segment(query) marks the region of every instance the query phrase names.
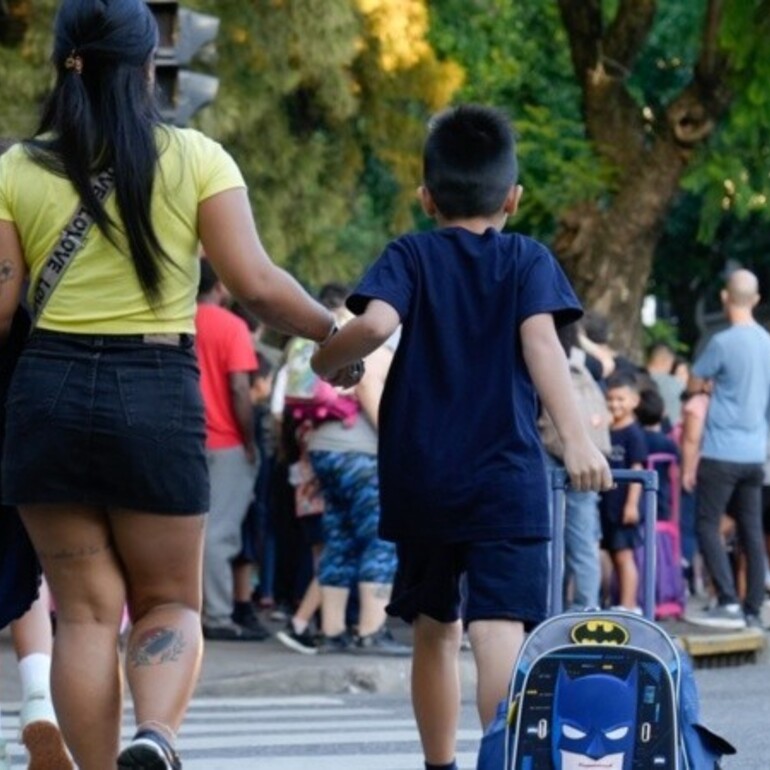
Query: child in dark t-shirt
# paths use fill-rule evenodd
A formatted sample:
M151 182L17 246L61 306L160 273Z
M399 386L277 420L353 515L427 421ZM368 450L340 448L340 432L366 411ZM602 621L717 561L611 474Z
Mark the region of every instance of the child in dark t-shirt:
M542 244L518 234L501 232L509 215L515 213L523 189L517 185L514 140L507 120L495 110L470 105L447 110L431 122L423 156L424 183L419 192L424 211L439 224L434 231L402 236L388 246L347 301L357 316L313 356L314 370L332 381L345 366L384 343L401 323L403 334L386 382L379 415L380 529L384 538L396 541L399 562L388 612L414 624L413 701L428 770L453 770L460 699L457 669L461 638L459 582L466 575L468 589L464 617L478 670L477 704L483 725L492 721L498 702L506 696L508 681L525 629L546 617L549 521L544 457L537 430L538 395L550 414L565 445L564 462L576 490L609 488L609 466L586 432L572 390L568 364L554 327L580 317L580 307L558 263Z
M634 557L634 550L639 541L639 508L641 485L634 483L618 486L602 493L600 500L600 511L602 531L602 548L608 552L618 583L620 608L641 613L637 603L638 573ZM647 450L644 432L635 417L635 410L639 402L639 392L635 376L629 373L616 372L607 379L606 388L607 405L611 415L610 436L611 446L610 467L614 469L643 469L647 458Z

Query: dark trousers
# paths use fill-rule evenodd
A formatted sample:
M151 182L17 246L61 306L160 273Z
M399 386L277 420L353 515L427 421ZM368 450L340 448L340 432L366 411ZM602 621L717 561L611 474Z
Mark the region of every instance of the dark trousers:
M727 511L736 521L738 541L747 561L747 593L744 604L746 613L758 615L764 598L764 543L762 529L761 493L763 481L763 466L759 464L729 462L704 458L699 463L697 478L697 503L696 528L699 546L707 568L716 587L720 605L738 602L734 578L724 544L720 536L719 527L721 515Z

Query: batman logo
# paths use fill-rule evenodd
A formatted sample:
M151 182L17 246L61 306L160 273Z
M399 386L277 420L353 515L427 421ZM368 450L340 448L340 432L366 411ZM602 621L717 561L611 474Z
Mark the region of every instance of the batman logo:
M586 645L610 645L623 646L628 643L630 636L626 628L614 620L598 618L584 621L572 627L570 637L575 644Z

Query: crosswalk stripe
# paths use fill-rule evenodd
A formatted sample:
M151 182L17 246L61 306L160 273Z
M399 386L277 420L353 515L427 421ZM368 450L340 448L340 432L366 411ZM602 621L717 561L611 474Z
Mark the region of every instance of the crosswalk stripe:
M368 770L416 770L423 766L420 752L409 754L389 754L385 756L363 756L359 754L324 756L316 754L309 757L259 757L248 760L248 764L244 764L243 760L233 759L184 759L184 770L246 770L286 770L347 770L348 768L358 770L363 766ZM475 767L477 754L462 752L457 755L458 766L465 768Z
M178 746L186 770L306 770L311 765L314 770L411 770L422 767L422 757L417 730L413 720L404 709L377 702L321 696L281 697L205 698L193 700L179 735ZM3 730L13 761L13 770L24 766L24 749L15 742L18 734L18 704L2 703L0 707L3 715ZM458 734L458 763L464 767L474 767L480 733L473 729L461 729ZM124 745L133 735L135 722L131 705L127 703L123 713L122 738Z

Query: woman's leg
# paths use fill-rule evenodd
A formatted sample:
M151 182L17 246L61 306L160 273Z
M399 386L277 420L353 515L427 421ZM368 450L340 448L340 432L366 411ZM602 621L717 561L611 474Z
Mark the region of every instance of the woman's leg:
M311 461L323 493L326 506L322 517L324 544L318 566L318 578L321 588L321 605L322 629L324 637L337 637L346 631L346 611L351 586L356 578L356 546L354 533L351 524L350 500L345 491L345 479L349 455L345 453L312 452Z
M200 613L204 515L182 516L160 515L114 508L109 514L116 550L124 566L132 626L126 650L127 681L133 698L135 716L139 729L151 729L161 733L173 744L198 679L203 649Z
M126 593L121 568L112 544L106 512L98 507L54 505L21 506L20 512L40 559L57 606L57 631L54 643L51 682L52 695L60 728L80 770L105 770L114 766L119 744L122 701L118 651L118 632Z
M362 453L349 454L345 491L349 502L351 524L358 554L357 568L360 603L359 636L364 637L372 635L384 626L386 619L385 608L390 600L393 579L396 568L395 544L381 540L378 536L378 529L380 516L379 491L376 456Z

